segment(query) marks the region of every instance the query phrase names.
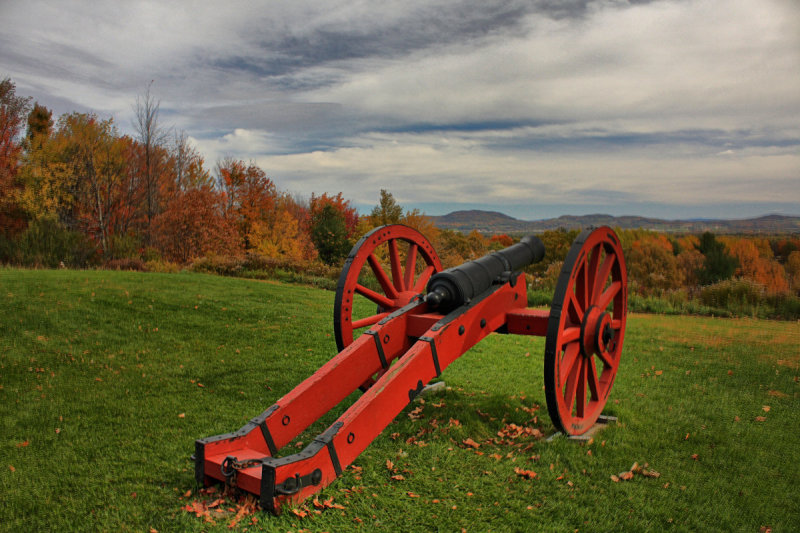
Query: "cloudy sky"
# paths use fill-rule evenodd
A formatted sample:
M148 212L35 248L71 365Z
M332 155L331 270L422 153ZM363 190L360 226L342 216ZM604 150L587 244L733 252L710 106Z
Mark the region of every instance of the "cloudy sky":
M132 132L132 105L152 79L152 94L161 101L161 123L186 131L210 166L225 154L258 163L282 189L301 195L341 192L366 211L377 202L380 188L389 189L403 206L436 215L467 208L498 210L529 221L564 214L606 213L677 217L741 218L769 213L800 214L800 2L796 0L444 0L339 0L251 2L0 0L0 77L12 77L19 95L28 95L58 113L78 111L114 117L122 132Z

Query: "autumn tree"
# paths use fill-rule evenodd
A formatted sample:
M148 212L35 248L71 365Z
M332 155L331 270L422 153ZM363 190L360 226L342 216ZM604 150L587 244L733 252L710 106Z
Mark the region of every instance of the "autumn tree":
M181 191L208 185L209 186L213 184L210 174L204 167L204 159L194 147L189 143L188 134L183 130L174 132L170 149L170 160L172 164L172 177L175 189Z
M153 235L155 243L166 259L176 262L185 263L208 254L237 254L240 244L236 230L231 220L225 217L223 211L225 199L222 193L213 189L209 184L199 186L177 191L167 202L164 210L153 218Z
M27 132L26 137L29 142L37 138L46 138L51 135L53 128L52 111L36 102L27 119Z
M141 169L145 192L146 240L150 241L150 229L154 216L158 213L159 191L159 179L165 163L163 146L166 141L166 132L159 122L159 112L160 102L156 100L150 91L152 82L146 88L144 95L138 96L134 108L135 117L133 125L137 135L137 139L143 148L143 159Z
M61 117L54 139L61 151L61 160L68 165L68 170L74 178L71 188L75 198L73 216L73 221L86 234L90 236L98 243L105 258L111 258L111 236L123 233L136 213L136 206L131 204L132 199L127 193L134 184L129 181L133 178L127 167L133 143L132 139L120 137L112 119L100 120L93 114L72 113Z
M800 295L800 251L791 251L788 255L785 267L791 290Z
M661 294L666 291L680 287L681 280L677 260L671 243L663 234L648 234L633 242L629 250L624 251L629 280L633 283L635 289L642 295Z
M319 196L312 194L309 204L309 214L312 219L328 204L341 214L345 222L346 236L349 239L355 236L359 221L359 217L356 209L351 204L349 200L344 199L343 195L340 191L337 195L331 195L324 193Z
M369 216L372 227L376 227L389 224L395 224L400 223L403 213L403 209L396 201L392 194L385 189L381 189L380 194L379 203L372 210Z
M8 77L0 81L0 192L0 236L12 237L21 231L25 226L24 214L15 199L20 187L16 179L22 146L20 138L30 104L30 98L15 95L16 86Z
M267 257L284 258L297 262L314 259L317 253L304 227L302 217L296 216L298 211L294 201L288 194L280 194L276 200L275 207L273 211L255 222L252 235L256 251Z
M735 272L736 276L753 281L763 286L770 293L784 293L790 290L784 267L773 259L772 250L765 239L751 238L726 238L724 242L728 253L737 261L738 265Z
M217 162L217 187L223 192L225 199L225 215L234 222L245 250L257 248L258 238L255 234L256 226L272 222L275 214L278 191L273 181L267 177L266 173L254 163L246 164L242 161L227 157Z

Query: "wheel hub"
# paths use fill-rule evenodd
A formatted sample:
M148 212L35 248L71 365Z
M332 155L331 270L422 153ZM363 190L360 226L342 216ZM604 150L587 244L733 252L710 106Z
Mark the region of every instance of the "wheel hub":
M582 355L587 358L597 354L607 354L614 351L615 343L615 332L611 324L611 315L597 307L591 306L585 314L581 327L581 339L580 346Z

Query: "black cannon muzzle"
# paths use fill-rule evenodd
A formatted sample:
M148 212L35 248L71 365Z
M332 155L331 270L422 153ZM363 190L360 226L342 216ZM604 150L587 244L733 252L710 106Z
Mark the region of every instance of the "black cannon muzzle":
M427 285L426 302L431 309L446 311L468 303L474 297L486 291L498 280L533 263L541 261L545 253L545 246L537 236L526 236L518 243L503 250L491 253L479 259L443 271L432 276Z

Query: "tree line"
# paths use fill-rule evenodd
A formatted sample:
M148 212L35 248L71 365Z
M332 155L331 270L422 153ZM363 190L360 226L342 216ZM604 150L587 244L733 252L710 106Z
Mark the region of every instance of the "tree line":
M149 269L177 268L204 261L206 265L246 265L242 258L267 258L297 272L317 270L332 278L356 240L370 229L388 223L404 223L421 231L434 245L445 266L453 266L513 243L520 236L468 234L438 228L419 210L405 211L388 191L382 190L372 213L360 217L352 203L340 193L312 193L310 198L301 198L280 189L257 164L229 157L220 158L210 170L200 153L189 143L187 133L163 126L159 114L159 103L148 89L134 101L134 135L121 134L113 118L102 118L93 113L66 113L55 119L48 108L16 94L15 84L6 77L0 84L0 263L48 267L105 267ZM726 287L767 297L781 296L795 299L800 292L800 237L753 237L716 236L712 234L671 236L646 230L619 230L628 265L630 292L642 298L697 300L712 287ZM529 267L532 290L552 291L566 253L578 232L549 230L540 235L548 250L543 262Z

